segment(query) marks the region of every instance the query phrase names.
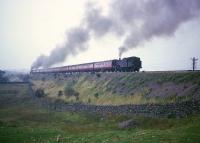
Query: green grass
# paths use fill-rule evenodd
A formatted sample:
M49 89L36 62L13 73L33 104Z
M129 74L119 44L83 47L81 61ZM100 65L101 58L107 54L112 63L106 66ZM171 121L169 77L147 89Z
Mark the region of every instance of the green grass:
M17 94L22 95L26 94L29 87L27 84L0 84L0 95L11 94Z
M0 96L0 102L5 104L0 104L0 143L55 143L59 141L67 143L200 143L200 115L192 116L186 118L178 119L170 118L172 119L162 118L154 118L138 116L116 116L110 115L103 117L98 115L83 113L58 112L37 107L37 105L33 102L25 95L18 96L10 95ZM123 130L118 128L118 123L127 119L132 119L139 124L136 128L125 129Z

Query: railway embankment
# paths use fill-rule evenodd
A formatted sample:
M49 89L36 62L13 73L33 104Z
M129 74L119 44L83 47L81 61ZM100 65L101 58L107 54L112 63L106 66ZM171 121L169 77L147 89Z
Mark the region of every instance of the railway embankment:
M88 73L64 74L37 74L31 75L31 83L33 91L35 92L39 90L46 96L50 98L61 100L68 103L77 103L97 105L117 105L132 104L136 105L143 104L164 104L177 103L194 100L193 101L200 99L200 72L152 72L130 73L124 73L118 72L116 73L96 73L92 74Z

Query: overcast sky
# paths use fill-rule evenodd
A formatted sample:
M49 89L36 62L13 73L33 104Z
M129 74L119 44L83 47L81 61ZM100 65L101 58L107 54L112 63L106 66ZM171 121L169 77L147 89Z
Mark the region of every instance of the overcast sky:
M72 0L74 1L68 0L0 0L0 69L29 69L34 61L42 54L49 55L53 49L63 44L66 40L66 32L72 28L80 25L85 16L85 12L87 8L88 2L92 2L102 8L105 13L110 10L108 5L112 0ZM171 36L154 37L147 41L143 42L135 47L128 50L121 57L136 56L140 57L143 63L143 70L178 70L191 69L191 58L194 57L199 58L199 63L200 63L200 19L198 16L181 24ZM102 36L91 36L84 51L80 52L74 56L70 54L63 63L56 64L55 66L69 65L74 64L113 59L118 58L119 52L118 48L122 43L124 37L117 36L110 31ZM200 69L200 65L198 63L198 69Z

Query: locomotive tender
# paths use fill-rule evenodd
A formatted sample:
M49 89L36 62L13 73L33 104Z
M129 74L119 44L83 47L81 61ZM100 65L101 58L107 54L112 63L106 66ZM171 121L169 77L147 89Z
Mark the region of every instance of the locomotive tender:
M117 60L118 59L104 61L88 63L82 64L65 66L61 67L50 68L42 69L31 69L31 73L65 73L82 72L103 72L108 71L117 72L115 71L124 72L135 72L140 70L142 63L139 57L127 57L129 58L125 58Z

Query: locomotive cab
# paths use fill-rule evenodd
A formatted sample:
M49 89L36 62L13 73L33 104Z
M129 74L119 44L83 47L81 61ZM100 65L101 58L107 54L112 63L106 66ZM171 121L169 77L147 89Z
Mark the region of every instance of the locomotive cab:
M135 71L139 71L141 67L141 63L140 58L136 57L130 57L126 58L123 58L121 61L121 59L114 61L116 62L115 65L115 69L117 69L117 71L128 71L126 72Z
M126 58L127 62L127 67L129 71L139 71L141 67L141 62L140 58L136 57L128 57L130 58Z

